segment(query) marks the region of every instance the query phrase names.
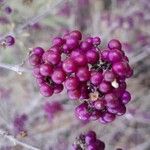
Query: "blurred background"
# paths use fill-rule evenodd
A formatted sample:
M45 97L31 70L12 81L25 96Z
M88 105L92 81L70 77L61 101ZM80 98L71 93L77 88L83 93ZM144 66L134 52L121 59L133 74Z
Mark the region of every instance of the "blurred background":
M150 101L150 39L150 0L0 0L0 88L0 150L52 150L70 150L70 147L77 135L90 129L96 131L98 137L106 143L106 150L114 150L117 148L123 148L123 150L150 150ZM67 99L66 92L46 98L40 95L37 85L30 71L31 68L27 61L28 55L31 49L36 46L42 46L45 50L50 47L52 38L58 35L62 35L67 32L77 28L82 31L85 35L100 36L102 40L102 45L106 45L109 40L113 38L117 38L123 43L123 49L129 57L130 63L134 70L134 76L128 80L128 89L132 95L132 100L127 106L127 113L123 116L117 118L113 123L106 125L102 125L96 121L86 124L82 123L74 117L74 109L76 104ZM12 46L4 46L3 39L8 35L14 36L16 43Z

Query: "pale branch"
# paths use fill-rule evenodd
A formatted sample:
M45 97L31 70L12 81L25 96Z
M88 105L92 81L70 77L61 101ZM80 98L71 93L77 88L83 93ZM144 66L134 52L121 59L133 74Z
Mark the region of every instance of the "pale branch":
M40 149L27 144L18 140L13 136L0 129L0 136L12 142L15 146L18 145L19 145L30 150L40 150Z
M47 15L52 14L53 10L58 7L63 3L61 2L67 1L65 0L58 0L56 1L48 7L46 9L45 8L43 12L38 15L31 17L28 18L28 20L27 18L25 22L14 29L14 30L12 33L11 31L4 35L0 37L0 40L4 39L8 34L10 34L15 37L15 36L18 32L20 34L23 30L24 28L30 25L32 25L36 23L46 17Z
M14 65L2 63L0 63L0 68L2 68L10 70L15 72L21 75L23 72L30 72L30 70L22 67L19 65Z

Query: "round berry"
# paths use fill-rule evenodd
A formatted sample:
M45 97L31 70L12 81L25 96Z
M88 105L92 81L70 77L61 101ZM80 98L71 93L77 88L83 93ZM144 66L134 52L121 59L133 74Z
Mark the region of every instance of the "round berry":
M79 79L81 81L86 81L90 79L90 72L88 68L89 67L82 67L80 68L79 68L76 74L76 75Z
M44 52L43 48L39 47L35 47L33 50L33 53L37 55L42 56Z
M41 62L41 57L39 55L35 54L31 54L29 57L29 62L32 66L36 66L40 64Z
M90 80L92 84L97 86L101 83L103 79L103 75L99 72L93 72L92 71Z
M46 84L42 84L44 85L41 85L40 90L41 94L46 97L49 97L53 95L54 90L52 86Z
M53 51L49 51L47 54L46 60L47 62L52 64L55 65L59 63L61 59L61 57L59 53Z
M120 41L119 41L115 39L111 39L113 40L109 41L108 46L110 49L117 49L121 50L122 47Z
M40 71L41 75L46 76L50 76L52 74L53 70L53 66L49 64L42 64L40 67Z
M40 72L40 68L39 67L35 67L34 69L33 67L32 73L35 78L42 78L43 77Z
M113 121L114 119L115 121L115 115L111 113L107 112L105 113L104 113L103 117L104 121L108 122L109 123Z
M60 37L55 37L53 40L52 44L55 46L58 46L59 47L63 45L64 44L64 40Z
M66 76L65 72L61 69L57 69L55 70L54 70L51 77L53 81L57 84L61 84L65 81L66 77Z
M115 74L111 71L106 71L104 74L104 80L110 82L114 81L115 79Z
M116 62L121 61L121 60L123 56L123 55L121 51L116 49L114 49L110 51L108 55L109 59L112 63Z
M79 85L79 81L77 77L70 77L68 78L67 78L65 82L65 86L67 90L73 90L77 89L77 88Z
M7 46L11 46L15 44L15 40L13 36L9 35L5 37L5 41L7 45Z
M70 58L68 59L67 59L64 61L62 66L64 71L67 73L72 73L76 71L77 70L77 66L75 62Z
M109 60L109 52L111 51L107 50L103 50L101 54L101 59L103 60L107 60L105 61Z
M78 39L79 40L83 39L82 38L82 35L80 31L76 30L73 31L69 34L71 35L69 36L74 37Z
M123 62L116 62L118 63L114 63L112 67L113 70L117 75L122 76L126 76L128 70L128 66L127 63Z
M103 81L99 86L99 90L103 93L107 93L111 90L111 86L109 82Z
M86 51L90 49L91 48L91 44L86 41L82 42L81 41L80 47L82 51Z
M99 55L97 51L91 50L89 50L86 52L86 56L88 63L93 64L95 64L99 59Z
M70 37L66 39L66 45L71 49L77 48L79 46L79 42L77 38L73 37Z
M77 65L82 66L88 65L87 64L87 59L85 55L81 54L79 54L79 55L73 58L73 59Z
M93 44L95 45L99 45L101 43L101 39L98 37L94 37L93 40Z
M127 91L125 91L122 96L121 99L124 104L126 104L131 100L131 96L129 92Z
M80 97L81 93L79 89L75 89L77 90L70 90L67 92L68 96L71 100L78 100Z
M57 94L62 92L64 88L65 87L61 84L55 84L54 87L54 93Z

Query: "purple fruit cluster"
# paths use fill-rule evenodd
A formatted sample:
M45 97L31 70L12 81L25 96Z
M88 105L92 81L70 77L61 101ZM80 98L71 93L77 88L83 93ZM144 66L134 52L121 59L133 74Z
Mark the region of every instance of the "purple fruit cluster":
M13 121L13 125L14 131L16 135L22 133L23 132L27 132L25 128L25 125L28 118L26 114L22 114L20 115L16 115Z
M50 102L52 103L46 102L43 108L46 116L50 122L51 122L55 115L60 112L63 111L63 107L62 107L61 103L57 102L57 101L53 102Z
M35 77L39 86L41 94L48 97L58 93L62 92L63 88L66 88L69 99L78 101L81 100L82 104L78 105L75 111L78 118L85 121L94 120L100 119L98 120L103 123L108 123L114 120L117 115L123 115L126 110L125 104L129 102L131 98L130 93L126 89L126 84L125 80L132 76L133 72L128 63L128 59L125 55L122 49L121 43L117 40L114 39L109 42L107 48L103 50L99 48L101 41L99 37L88 37L82 40L82 35L80 31L75 30L63 36L63 38L59 37L54 38L52 42L52 46L46 52L40 47L34 48L29 58L30 63L33 67L33 74Z
M2 40L0 41L0 45L5 46L13 46L15 43L15 38L13 36L9 35L7 36Z
M103 150L105 149L105 145L104 142L100 141L102 140L97 139L96 134L94 131L89 131L85 134L80 134L80 136L76 138L76 140L72 146L72 150Z

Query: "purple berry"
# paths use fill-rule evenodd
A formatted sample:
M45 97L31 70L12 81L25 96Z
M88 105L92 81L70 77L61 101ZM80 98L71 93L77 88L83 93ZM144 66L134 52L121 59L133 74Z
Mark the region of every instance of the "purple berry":
M101 84L99 83L101 83L103 79L103 75L99 72L93 72L92 71L90 80L92 84L97 86Z
M53 40L52 45L54 46L58 46L59 47L63 45L64 44L64 40L63 39L59 37L55 37Z
M54 89L54 93L57 94L62 92L64 88L65 87L61 84L55 84Z
M99 55L97 51L91 50L89 50L86 52L86 56L88 63L93 64L95 64L99 59Z
M66 76L65 72L61 69L57 69L55 70L54 70L51 77L53 81L57 84L61 84L65 81L66 77Z
M68 96L71 100L78 100L80 98L81 94L80 90L78 89L74 90L70 90L67 92Z
M65 86L67 90L73 90L77 89L77 88L79 85L79 81L77 77L70 77L68 78L67 78L65 82Z
M113 121L114 119L115 121L115 115L111 113L105 112L107 113L104 113L103 117L104 121L108 122L109 123Z
M15 44L15 40L13 36L9 35L5 37L5 41L7 46L11 46Z
M41 59L39 55L35 54L31 54L29 57L29 62L32 66L36 66L40 64L41 63Z
M42 64L40 67L40 71L41 75L46 76L50 76L52 74L53 70L53 66L50 64Z
M117 49L121 50L122 47L120 42L118 40L114 39L113 38L110 42L109 40L108 47L111 49Z
M73 31L69 34L71 35L69 36L74 37L78 39L79 40L83 39L82 38L82 35L80 31L76 30Z
M48 97L53 95L54 90L52 86L46 84L42 84L44 85L41 85L40 90L40 92L43 96Z
M80 47L82 51L85 51L90 50L91 46L91 44L85 41L83 42L81 42Z
M107 60L105 61L109 60L109 52L111 51L107 50L103 50L101 54L101 59L103 60Z
M129 92L127 91L125 91L122 96L121 99L121 101L125 104L126 104L131 100L131 96Z
M110 82L114 81L115 79L115 74L111 71L106 71L104 74L104 80Z
M77 48L79 46L79 42L77 38L73 37L70 37L66 39L66 45L71 49Z
M37 47L33 49L33 54L35 54L41 56L42 56L44 52L43 48L39 47Z
M105 81L101 82L101 84L99 86L99 90L103 93L108 93L111 89L112 88L110 83Z
M86 81L90 79L90 72L88 68L89 67L82 67L80 68L79 68L76 74L76 75L79 79L81 81Z
M58 64L60 62L61 58L60 54L56 52L52 51L49 51L47 54L46 58L46 62L50 63L54 65Z
M63 63L62 68L63 66L63 70L67 73L72 73L76 71L77 69L77 67L75 63L72 59L66 59Z
M121 60L123 56L122 52L120 50L114 49L110 51L108 55L109 60L113 63L116 62L121 61Z
M12 12L12 8L8 6L6 8L5 6L5 11L7 14L11 14Z
M93 40L93 44L95 45L99 45L101 43L101 39L98 37L94 37Z

